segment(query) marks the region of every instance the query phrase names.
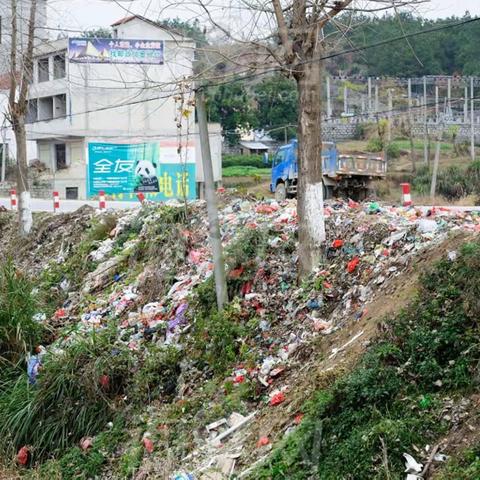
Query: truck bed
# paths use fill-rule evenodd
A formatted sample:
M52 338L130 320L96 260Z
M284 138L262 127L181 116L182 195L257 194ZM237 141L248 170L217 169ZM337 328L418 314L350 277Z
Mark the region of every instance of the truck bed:
M337 159L333 158L324 157L322 162L323 174L329 177L350 176L384 177L386 174L386 162L382 157L367 155L350 155L339 155Z

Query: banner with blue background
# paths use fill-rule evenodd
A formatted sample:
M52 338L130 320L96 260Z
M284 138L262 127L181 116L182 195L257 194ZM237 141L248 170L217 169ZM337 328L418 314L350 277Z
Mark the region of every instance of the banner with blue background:
M114 200L135 200L138 193L143 193L148 200L165 201L173 199L196 199L195 170L195 149L193 144L183 146L180 152L174 142L152 142L150 143L128 144L94 143L88 143L87 187L88 197L97 196L99 191L103 191Z

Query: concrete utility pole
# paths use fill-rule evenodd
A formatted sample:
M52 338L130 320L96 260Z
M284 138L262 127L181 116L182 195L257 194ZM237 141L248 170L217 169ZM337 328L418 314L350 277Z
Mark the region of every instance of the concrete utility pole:
M474 112L474 79L475 78L471 77L470 82L470 96L471 94L470 107L471 111L470 113L471 135L471 146L470 150L471 156L471 160L474 161L475 159L475 135Z
M372 82L371 77L368 77L368 112L371 113L372 109Z
M0 176L0 181L3 182L5 181L6 169L6 158L7 160L6 153L6 147L7 145L6 140L5 125L3 125L1 131L2 129L2 159L1 157L2 162Z
M390 143L392 140L392 128L393 108L393 103L392 90L388 88L388 114L387 112L388 118L387 141Z
M435 87L435 113L436 123L440 122L439 121L439 88L437 84Z
M424 121L424 162L427 166L428 162L428 136L427 113L427 80L425 75L423 78L423 94L424 92L423 99Z
M437 138L436 148L435 153L434 164L432 176L431 187L430 194L432 207L435 203L436 186L438 173L439 162L441 143L443 132L443 125L439 131Z
M468 96L468 86L465 86L464 91L464 118L463 122L466 126L468 119L468 105L469 101Z
M214 182L214 178L211 157L211 153L208 129L205 99L203 88L199 88L196 94L196 104L202 155L202 161L205 185L205 194L209 224L209 237L212 249L214 266L214 273L218 311L222 311L228 300L227 295L227 291L225 267L218 214L218 208Z
M451 84L451 78L448 78L447 83L447 106L448 110L447 113L448 117L451 117L452 115L451 102L451 91L452 93Z
M332 115L331 94L330 85L330 78L327 74L326 80L326 84L327 104L327 119L331 121Z
M411 80L409 77L408 82L407 90L408 100L408 110L409 118L411 118L412 97L412 87Z
M344 89L344 112L347 116L348 112L348 88L345 84Z
M379 87L377 81L375 84L375 113L378 114L379 110Z

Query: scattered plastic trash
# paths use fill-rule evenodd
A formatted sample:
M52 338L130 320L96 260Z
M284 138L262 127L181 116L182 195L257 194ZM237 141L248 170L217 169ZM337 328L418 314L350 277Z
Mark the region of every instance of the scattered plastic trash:
M284 402L286 398L284 393L282 392L278 392L272 396L270 400L270 404L271 406L275 406L279 405Z
M263 436L261 437L260 437L257 443L257 448L259 448L268 445L270 442L269 438L267 436Z
M17 454L17 461L20 465L24 466L27 465L29 459L30 453L28 447L24 446L22 447L21 447Z
M93 439L90 437L85 437L81 439L80 444L81 449L85 451L93 447Z
M454 262L457 258L457 252L455 251L452 251L448 252L448 259L452 262Z
M347 270L349 273L353 273L357 268L360 262L360 258L356 257L349 262L348 262L347 266Z
M151 454L154 450L154 444L152 440L147 436L144 436L143 440L143 444L146 451Z
M414 457L407 453L403 453L403 455L405 459L405 473L416 474L420 473L422 472L423 464L418 463L414 458Z
M429 233L434 232L438 229L438 225L436 221L423 218L425 219L423 219L418 220L417 226L420 233Z
M194 476L192 474L188 473L178 473L173 476L172 475L172 480L196 480Z

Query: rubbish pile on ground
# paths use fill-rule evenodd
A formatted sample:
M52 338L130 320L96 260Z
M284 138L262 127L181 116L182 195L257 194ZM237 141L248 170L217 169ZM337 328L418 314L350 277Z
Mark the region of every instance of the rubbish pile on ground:
M271 449L270 437L251 438L244 431L260 409L276 409L290 398L291 392L288 373L303 365L302 351L314 340L328 335L366 316L371 301L385 294L392 279L404 273L413 258L428 248L443 241L453 231L480 232L480 216L475 213L424 212L411 208L383 206L376 203L357 204L353 202L331 201L325 207L327 237L324 263L310 279L297 286L296 232L298 227L295 200L283 202L230 199L220 213L221 232L226 251L241 247L243 257L227 256L229 288L236 296L235 307L251 330L243 340L249 353L249 364L235 364L225 379L235 389L248 382L260 395L256 406L250 402L248 412L233 413L202 426L192 451L175 465L176 478L223 479L237 471L246 443L262 452ZM36 382L43 356L61 351L89 332L102 330L114 321L117 329L117 344L141 353L147 343L185 350L198 315L193 306L196 290L212 276L213 269L208 242L208 227L203 202L191 204L187 217L180 222L174 219L183 215L184 205L161 207L146 205L142 209L119 213L115 228L88 253L92 267L79 284L83 295L67 282L63 284L68 298L52 319L37 318L50 324L60 321L69 326L52 344L30 358L28 372L32 385ZM330 352L332 359L361 339L363 331ZM249 253L247 245L238 245L245 233L259 242ZM202 387L194 383L177 391L177 401L182 400L186 393ZM296 413L289 428L293 429L301 420L301 414ZM70 248L58 253L57 257L68 255ZM183 368L190 368L187 358ZM98 220L105 213L96 213Z

